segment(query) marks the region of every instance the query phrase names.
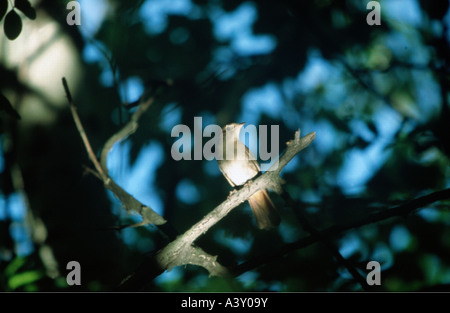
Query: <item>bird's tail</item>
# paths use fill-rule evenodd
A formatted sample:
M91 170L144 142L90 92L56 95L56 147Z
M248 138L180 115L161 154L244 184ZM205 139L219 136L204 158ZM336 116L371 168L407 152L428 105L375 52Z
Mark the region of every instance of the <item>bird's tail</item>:
M258 228L266 230L279 225L280 221L280 216L277 210L273 204L266 190L259 190L248 199L249 203L257 222Z

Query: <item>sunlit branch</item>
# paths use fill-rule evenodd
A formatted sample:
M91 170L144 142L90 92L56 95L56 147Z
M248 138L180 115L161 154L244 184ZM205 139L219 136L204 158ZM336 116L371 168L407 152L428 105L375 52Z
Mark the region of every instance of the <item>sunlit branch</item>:
M263 189L271 189L280 194L282 181L279 174L282 170L296 154L308 146L315 138L315 132L310 133L300 139L300 129L295 134L295 138L287 143L287 147L286 151L281 157L278 164L274 164L270 169L255 180L248 183L242 188L232 193L230 197L214 209L202 219L183 234L178 237L158 253L156 257L158 262L163 269L170 269L176 266L188 264L195 264L204 267L209 271L210 275L217 276L222 276L228 271L216 262L215 257L211 257L199 252L198 248L193 245L196 239L207 232L210 228L225 217L233 209L246 200L257 191Z

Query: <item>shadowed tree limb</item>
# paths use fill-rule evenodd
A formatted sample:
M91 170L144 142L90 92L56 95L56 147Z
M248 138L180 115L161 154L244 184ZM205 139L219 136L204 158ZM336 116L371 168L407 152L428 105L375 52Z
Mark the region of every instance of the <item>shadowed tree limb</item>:
M248 271L270 262L277 260L281 257L294 251L301 249L318 242L323 238L327 239L331 239L349 230L354 229L377 222L396 217L405 217L417 210L422 208L432 203L443 200L450 199L450 188L449 188L426 195L407 202L404 204L390 208L386 208L376 213L370 214L364 218L347 224L333 226L318 232L319 236L313 236L313 235L300 239L295 242L285 245L279 250L271 254L264 256L260 256L256 259L249 260L235 267L233 271L233 276L238 276Z
M133 226L139 226L148 224L161 225L167 221L148 206L143 204L132 196L112 180L108 175L106 164L107 155L112 146L118 141L135 132L138 126L138 121L142 115L154 101L154 97L151 97L142 102L137 111L132 116L130 121L118 132L112 136L103 149L101 155L101 162L99 162L91 146L72 99L72 97L66 80L63 76L62 82L75 124L85 146L87 153L95 168L100 178L103 182L106 188L112 191L115 196L121 201L126 211L138 213L142 217L143 221Z
M333 239L323 237L319 231L309 222L307 218L303 212L303 208L301 203L294 201L290 195L286 192L283 192L281 196L286 202L287 206L290 206L293 210L297 218L304 230L308 232L319 241L328 249L339 264L347 269L348 271L364 290L369 290L366 280L349 261L345 259L331 241Z
M161 270L153 271L157 275L164 270L169 270L176 266L192 264L203 267L208 270L211 276L228 276L229 270L217 262L217 256L212 256L193 244L195 240L210 229L214 225L222 219L234 208L246 200L257 191L263 189L270 189L280 194L282 190L281 185L283 181L280 176L281 171L295 155L308 146L315 138L315 131L300 139L300 129L295 134L294 139L288 142L286 151L276 163L271 166L268 171L261 175L253 181L246 184L244 188L234 192L231 196L183 234L179 236L156 254L155 259ZM138 127L138 121L142 115L154 101L153 97L143 100L138 109L132 116L129 122L109 139L102 150L99 162L92 149L77 112L66 80L62 78L63 85L77 129L83 141L90 159L93 163L99 177L103 182L106 188L110 189L121 202L126 210L136 212L142 216L143 221L132 226L139 226L149 224L161 225L167 222L149 207L141 203L124 190L109 177L107 166L107 155L115 143L134 133ZM136 275L132 274L124 280L124 284Z

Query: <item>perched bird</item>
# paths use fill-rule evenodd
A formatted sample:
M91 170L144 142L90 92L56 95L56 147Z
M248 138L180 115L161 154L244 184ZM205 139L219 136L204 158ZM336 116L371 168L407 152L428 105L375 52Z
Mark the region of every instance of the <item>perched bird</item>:
M260 173L260 167L254 156L252 155L247 146L239 140L239 134L241 129L245 123L232 123L222 127L223 141L222 147L218 147L219 151L219 155L222 155L222 160L217 159L219 168L232 187L244 185L244 184ZM280 224L280 217L268 194L266 189L256 191L248 200L253 213L256 219L257 224L260 229L269 229ZM230 151L227 159L227 149L234 149L233 158L229 157Z

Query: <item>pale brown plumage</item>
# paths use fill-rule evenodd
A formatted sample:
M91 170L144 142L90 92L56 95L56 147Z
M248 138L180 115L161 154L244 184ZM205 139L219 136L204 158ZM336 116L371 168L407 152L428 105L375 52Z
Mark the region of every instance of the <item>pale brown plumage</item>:
M222 160L218 160L219 168L232 187L241 186L254 177L261 171L258 163L247 147L239 140L239 132L244 124L231 123L223 127L223 143L222 147L217 147L220 149L219 154L223 156ZM251 208L260 229L269 229L276 226L280 223L280 217L266 190L264 189L258 191L248 199ZM228 145L229 148L234 147L234 157L228 160L226 153Z

